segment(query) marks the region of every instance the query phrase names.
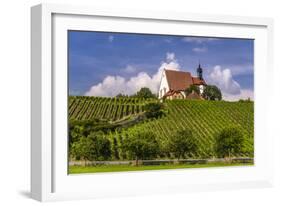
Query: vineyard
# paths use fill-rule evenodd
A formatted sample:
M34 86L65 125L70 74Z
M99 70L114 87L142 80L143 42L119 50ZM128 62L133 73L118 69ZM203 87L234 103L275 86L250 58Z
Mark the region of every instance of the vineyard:
M214 154L213 148L215 137L221 130L231 125L235 125L240 127L247 138L246 146L243 153L234 155L241 157L253 157L254 129L254 106L253 102L236 102L214 101L188 100L165 100L164 105L166 115L160 118L156 118L148 119L132 126L134 128L139 128L143 130L150 131L156 135L161 147L164 148L166 140L179 130L189 128L199 143L199 148L196 154L192 154L192 158L212 158ZM133 98L112 98L90 97L70 97L69 102L69 117L76 120L105 119L115 121L131 115L136 115L144 111L144 105L150 102L157 101L152 99L148 100ZM120 130L110 131L107 135L112 144L112 150L115 150L113 159L126 159L126 154L122 152L122 141L129 135L131 127Z
M150 99L146 100L137 98L114 98L98 97L94 97L80 96L82 97L74 96L70 96L69 99L69 116L70 120L89 120L94 119L111 120L115 120L122 119L123 117L143 112L144 107L145 103L152 102L156 100Z

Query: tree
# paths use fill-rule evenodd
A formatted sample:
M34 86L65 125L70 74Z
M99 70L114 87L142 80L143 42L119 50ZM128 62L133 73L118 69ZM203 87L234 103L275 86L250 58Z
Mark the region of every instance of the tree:
M75 157L77 159L82 159L86 161L101 160L105 160L109 159L111 155L110 142L104 135L103 132L92 132L91 134L86 137L82 137L78 140L80 141L74 142L71 146L71 155Z
M249 97L246 99L239 99L238 102L243 103L251 103L252 102L250 98Z
M198 86L194 85L192 85L186 89L185 92L186 96L187 96L193 92L198 93L196 94L200 94L200 90L199 90Z
M113 138L112 147L112 154L114 159L117 160L119 159L119 148L118 143L116 137Z
M220 90L217 86L213 85L207 85L204 89L203 93L202 95L204 99L211 100L220 100L222 99L222 95Z
M130 130L130 132L127 137L123 141L123 148L128 152L131 157L135 159L136 165L137 166L138 166L138 162L141 158L142 160L156 157L159 151L159 145L156 139L156 136L152 132L141 129L142 128L136 129L137 128Z
M156 96L152 93L150 89L146 87L144 87L140 89L134 96L138 98L145 98L143 99L152 98L156 98Z
M153 103L149 103L144 106L145 114L147 118L156 118L162 115L163 114L162 107L163 109L163 105L159 102L151 102Z
M232 158L230 157L234 155L243 152L246 140L244 135L240 128L236 126L231 126L224 129L220 132L216 138L215 146L215 150L218 157L223 157L223 158L227 157Z
M92 142L92 147L94 151L92 151L93 159L94 160L108 160L111 156L111 145L110 140L106 138L106 137L102 131L97 131L99 132L92 132L88 137Z
M74 142L80 141L78 140L83 136L84 128L83 126L79 125L73 125L75 126L70 126L69 132L69 136L70 144L72 144Z
M83 159L85 162L85 166L87 160L91 160L91 155L92 145L91 145L92 143L90 139L86 137L81 137L79 140L71 144L70 152L72 157L73 157L77 160L79 160Z
M180 130L175 133L175 134L171 136L167 143L167 148L169 152L172 152L177 159L184 158L187 154L187 156L191 156L192 154L197 152L198 148L198 142L197 140L193 135L190 129L183 129L185 130Z
M118 93L116 96L116 98L122 98L127 97L129 96L121 93Z

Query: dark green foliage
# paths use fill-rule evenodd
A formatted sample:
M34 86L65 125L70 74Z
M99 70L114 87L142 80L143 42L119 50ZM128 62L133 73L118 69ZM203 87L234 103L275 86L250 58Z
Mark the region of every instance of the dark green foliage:
M150 89L146 87L144 87L140 89L134 96L134 97L143 99L156 98L156 96L152 93Z
M86 137L81 137L79 140L71 144L70 151L71 156L75 158L77 160L83 159L84 160L91 160L92 143L90 139Z
M110 142L104 134L104 133L100 131L98 132L93 132L87 137L91 139L93 146L93 147L95 151L93 152L95 160L108 160L111 156L111 147Z
M121 93L120 93L116 95L116 98L125 98L129 96Z
M117 140L114 136L112 146L113 159L114 159L118 160L119 158L119 153L118 149L119 149Z
M156 157L159 151L159 144L156 139L154 133L140 129L133 129L131 130L130 130L128 135L127 138L123 138L123 146L126 151L128 151L129 155L136 160L136 165L138 165L138 160L142 159L142 160Z
M163 103L165 115L161 115L157 118L147 118L145 112L145 105L157 101L149 99L145 101L137 98L120 98L118 101L117 98L79 97L72 98L74 104L70 106L77 115L69 121L69 130L70 148L73 143L83 137L87 137L90 133L102 130L104 134L111 142L111 160L131 160L134 158L123 146L123 141L130 137L130 132L134 127L138 130L143 130L149 133L153 133L160 147L157 158L169 158L175 155L171 153L166 153L166 149L167 141L178 131L188 129L192 130L192 134L198 142L198 151L190 156L193 158L211 158L216 155L214 147L216 140L216 136L225 128L234 124L241 126L246 138L245 147L240 155L244 157L252 157L254 153L254 102L248 102L207 101L187 100L167 100ZM99 106L101 101L109 105L109 108L117 108L115 104L123 105L122 111L126 113L132 114L117 120L105 120L102 118L98 120L94 118L88 120L80 119L83 109L86 105L87 101L93 101L98 106L93 107L93 116L98 117L103 108ZM78 102L85 101L82 105L73 106ZM110 114L113 115L110 111L114 111L108 109ZM129 108L125 109L128 104Z
M110 158L111 154L110 142L106 137L103 132L92 132L89 136L80 138L79 141L75 142L71 145L71 155L77 159L82 159L92 161L103 160L107 160Z
M252 102L250 98L246 98L248 99L239 99L239 102L242 103L251 103Z
M220 100L222 99L222 95L220 90L217 86L213 85L207 85L204 89L204 90L202 95L204 99L209 100Z
M87 136L92 132L96 132L101 131L105 133L107 133L114 130L120 126L117 124L112 124L107 121L94 119L92 120L84 120L80 121L76 120L69 120L70 137L71 141L71 142L75 141L76 137L79 133L80 136Z
M193 92L198 93L196 94L200 94L200 90L199 90L198 86L194 85L191 85L190 87L185 90L185 92L186 96L187 96Z
M162 112L163 106L160 102L154 102L146 104L144 108L146 117L149 118L155 118L159 117L163 115L163 110Z
M192 131L188 129L183 129L185 130L180 130L176 132L173 136L171 136L167 143L167 148L169 152L172 152L177 159L184 158L187 156L192 156L192 154L196 153L198 149L198 143L197 139L193 136Z
M72 125L69 130L69 139L70 143L76 142L80 140L79 139L83 136L84 128L83 126L79 125Z
M241 129L242 128L240 128L236 126L231 126L224 129L220 132L216 138L215 146L215 150L218 157L229 157L229 158L233 156L238 155L244 151L245 143L245 137Z

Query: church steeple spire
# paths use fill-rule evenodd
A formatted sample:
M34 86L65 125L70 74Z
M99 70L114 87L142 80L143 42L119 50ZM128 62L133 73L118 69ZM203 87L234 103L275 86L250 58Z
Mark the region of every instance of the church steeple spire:
M200 64L200 60L199 59L199 64L197 70L197 77L201 80L203 80L203 69L202 69Z

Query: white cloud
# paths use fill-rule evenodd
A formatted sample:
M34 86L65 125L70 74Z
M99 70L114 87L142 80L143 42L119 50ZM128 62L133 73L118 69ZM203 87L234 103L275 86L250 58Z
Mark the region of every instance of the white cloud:
M239 84L233 79L232 74L230 69L226 68L227 69L222 69L221 66L217 65L218 66L215 66L209 75L208 80L209 82L218 86L222 91L223 92L229 94L239 94L241 89Z
M241 89L240 92L240 94L233 95L229 94L223 94L223 99L229 101L236 101L242 99L246 99L251 98L249 99L254 100L254 94L253 90L245 89Z
M201 44L205 42L215 41L219 39L216 38L204 37L184 37L182 40L185 42L193 42L199 44Z
M239 65L229 65L228 67L232 69L232 75L236 76L237 75L253 75L253 73L254 69L252 64L241 64Z
M91 96L104 96L111 97L115 96L120 93L131 95L139 91L142 87L146 87L150 88L153 93L157 93L158 91L162 73L164 69L175 70L180 70L180 66L176 58L174 53L166 53L166 57L165 61L161 62L157 72L151 76L144 72L140 72L136 75L128 79L124 77L120 76L108 76L104 78L102 82L92 86L84 95ZM234 80L232 74L232 70L228 69L229 68L223 69L217 64L206 77L207 84L212 84L217 86L221 89L224 100L231 101L236 101L240 99L245 99L249 98L253 100L254 98L254 94L253 90L247 89L241 89L239 83ZM124 69L130 72L136 72L135 67L129 65Z
M208 49L205 47L196 47L191 50L197 53L200 53L207 52Z
M111 34L108 38L109 43L110 42L113 42L114 38L113 34L112 36Z
M175 60L175 54L173 53L167 52L166 55L166 59L167 61L171 61Z
M125 82L125 78L118 76L107 76L102 82L92 87L91 88L85 95L90 96L94 95L97 96L113 96L125 90L124 84Z
M209 84L213 84L219 87L222 93L223 99L225 100L232 101L236 101L240 99L246 99L250 98L252 101L254 98L254 94L253 90L247 89L242 89L237 81L234 80L232 74L232 70L228 69L229 68L223 69L220 67L222 66L216 65L211 72L207 77L207 83Z
M131 65L127 65L126 68L125 67L122 71L126 73L135 73L137 70L137 68Z
M142 87L146 87L150 88L153 93L157 93L158 91L162 73L164 69L175 70L179 70L180 66L175 57L175 53L166 53L166 61L162 62L156 73L150 76L145 72L141 72L127 80L123 77L119 76L107 76L102 82L92 86L84 95L91 96L106 96L111 97L115 96L120 93L126 94L130 95L135 93L141 89Z

